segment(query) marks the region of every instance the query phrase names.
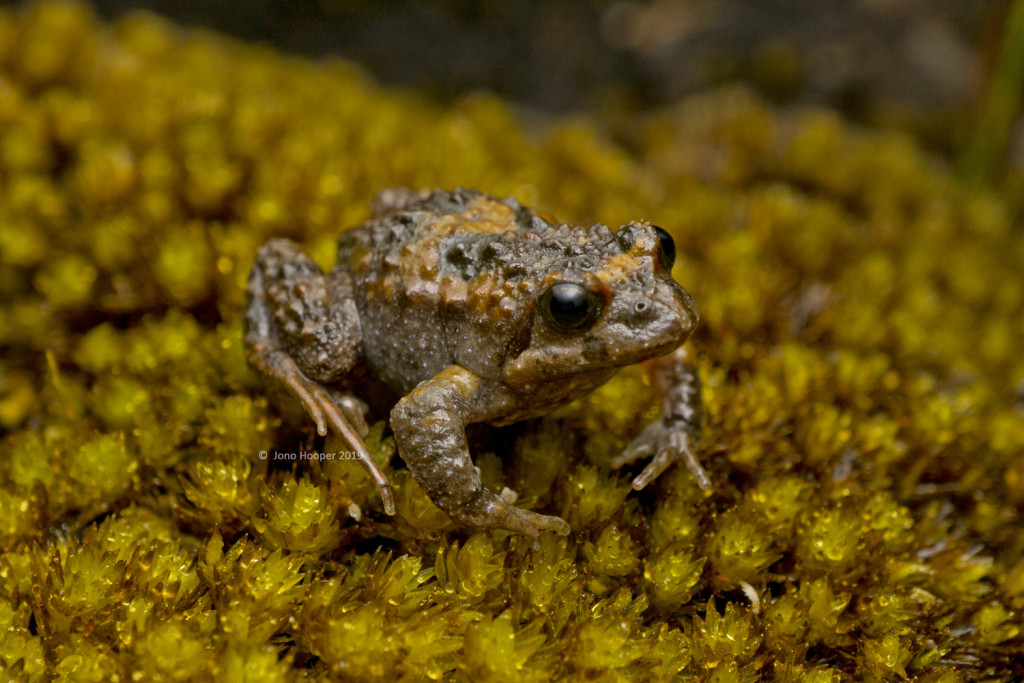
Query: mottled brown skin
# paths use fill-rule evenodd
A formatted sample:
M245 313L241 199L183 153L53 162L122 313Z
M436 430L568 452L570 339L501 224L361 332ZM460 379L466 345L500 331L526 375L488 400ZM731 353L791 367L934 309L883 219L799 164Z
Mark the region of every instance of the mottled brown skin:
M389 417L398 448L416 481L454 521L476 528L504 528L536 536L542 529L568 533L566 521L514 507L514 494L497 495L483 487L467 446L465 427L472 423L507 424L544 413L602 385L621 367L655 358L648 366L663 400L663 418L649 426L613 464L617 467L646 456L654 458L632 484L640 490L677 459L684 459L702 487L710 485L694 454L701 423L699 380L684 343L698 322L696 307L690 295L670 277L674 246L665 232L641 220L613 232L601 224L586 228L551 224L512 199L501 199L459 188L452 192L384 191L375 202L373 219L340 237L338 264L326 275L289 240L275 239L260 248L249 282L250 301L245 342L250 362L297 397L325 435L331 427L351 444L379 488L387 514L395 514L391 487L359 438L366 433L365 405L349 392L370 372L402 395Z

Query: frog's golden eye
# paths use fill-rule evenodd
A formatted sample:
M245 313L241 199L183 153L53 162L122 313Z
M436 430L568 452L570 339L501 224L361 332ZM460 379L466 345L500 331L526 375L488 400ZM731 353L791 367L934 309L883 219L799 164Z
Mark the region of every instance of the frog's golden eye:
M651 224L659 240L661 250L663 266L670 272L675 262L676 252L676 248L673 239L669 233L659 226Z
M565 330L579 330L591 326L601 312L602 302L599 296L578 284L562 282L552 285L544 294L542 300L542 308L555 325Z

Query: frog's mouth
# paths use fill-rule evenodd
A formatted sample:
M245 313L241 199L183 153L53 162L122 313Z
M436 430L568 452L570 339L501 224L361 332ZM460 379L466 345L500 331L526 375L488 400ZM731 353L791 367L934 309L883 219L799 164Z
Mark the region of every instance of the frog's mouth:
M590 330L572 335L543 328L536 329L527 348L503 367L503 379L511 385L556 381L567 376L615 369L668 354L684 342L696 327L698 320L697 308L689 293L677 285L668 290L660 290L653 296L624 297L606 311Z

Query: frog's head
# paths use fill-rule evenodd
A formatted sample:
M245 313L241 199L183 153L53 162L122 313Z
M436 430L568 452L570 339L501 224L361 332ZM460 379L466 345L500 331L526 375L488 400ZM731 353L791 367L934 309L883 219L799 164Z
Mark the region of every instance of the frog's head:
M675 256L675 245L670 235L662 229L646 222L633 222L613 233L603 226L596 226L587 231L606 234L607 239L590 239L585 254L569 254L562 266L547 273L539 289L528 340L523 351L507 361L503 369L504 378L509 384L519 385L556 380L569 375L613 369L667 354L685 341L697 325L698 312L691 295L671 278L671 270Z

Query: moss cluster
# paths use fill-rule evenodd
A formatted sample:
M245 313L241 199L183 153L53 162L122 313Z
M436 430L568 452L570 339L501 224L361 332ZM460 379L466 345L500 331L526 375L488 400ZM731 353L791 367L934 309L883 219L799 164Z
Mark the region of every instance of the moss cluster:
M1024 240L996 192L966 188L904 136L856 130L828 111L778 112L738 89L701 97L653 115L563 120L528 134L499 100L475 95L446 108L376 86L348 64L300 61L137 14L105 27L80 4L49 2L0 12L0 670L20 680L299 680L311 679L602 680L1018 680L1024 676L1024 353ZM240 340L245 278L257 246L274 235L298 239L327 267L338 231L363 221L378 188L461 186L512 195L565 219L614 225L645 216L674 233L680 254L675 276L693 292L704 317L696 338L706 384L707 428L701 454L716 487L703 493L680 466L638 495L608 463L658 410L642 372L630 369L591 396L537 421L475 436L476 459L488 486L514 488L524 506L565 516L575 533L531 542L503 532L471 534L453 527L404 471L382 422L374 426L367 443L395 485L399 515L388 518L359 466L349 461L279 462L260 452L344 451L344 443L316 438L310 421L279 414L244 361Z

